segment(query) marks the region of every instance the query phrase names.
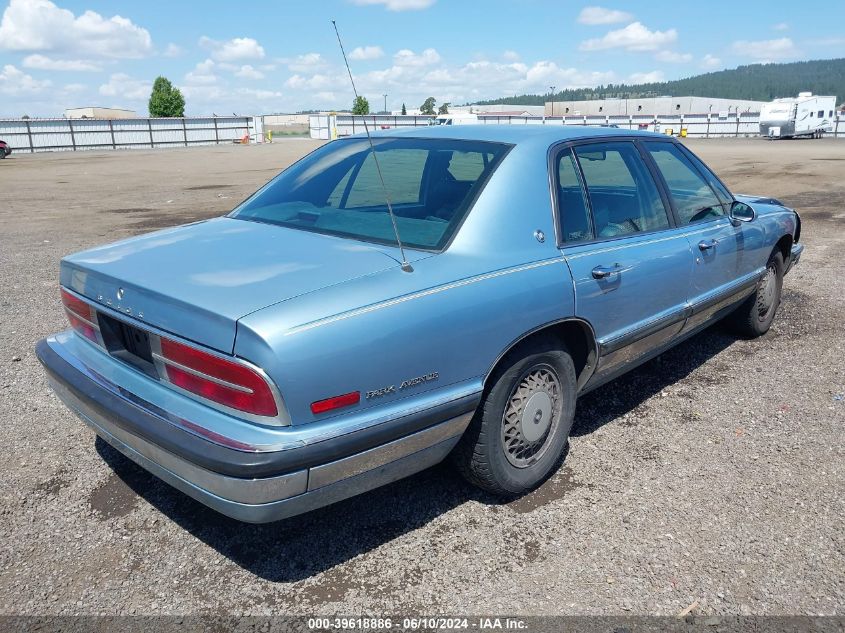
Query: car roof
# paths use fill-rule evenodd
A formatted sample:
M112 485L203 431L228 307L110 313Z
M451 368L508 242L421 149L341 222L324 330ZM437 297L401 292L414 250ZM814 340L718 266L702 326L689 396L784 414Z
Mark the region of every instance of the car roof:
M371 130L371 136L376 137L435 138L497 142L517 145L524 144L533 144L549 146L558 142L586 139L597 137L623 137L668 138L662 134L617 128L553 124L546 125L492 124L459 124L448 126L440 125L409 127L400 127L387 129ZM357 138L366 134L355 134Z

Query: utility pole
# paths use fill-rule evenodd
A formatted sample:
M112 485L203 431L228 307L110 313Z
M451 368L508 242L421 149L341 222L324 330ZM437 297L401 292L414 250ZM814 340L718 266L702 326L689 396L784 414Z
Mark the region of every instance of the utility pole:
M387 113L387 94L383 94L384 100L384 112Z

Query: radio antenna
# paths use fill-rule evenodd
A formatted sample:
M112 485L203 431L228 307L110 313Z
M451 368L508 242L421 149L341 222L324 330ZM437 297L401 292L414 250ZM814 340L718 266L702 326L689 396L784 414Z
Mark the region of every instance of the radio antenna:
M366 134L371 152L385 197L388 211L402 260L401 265L402 270L406 272L413 272L413 268L407 260L392 207L389 192L386 186L369 129L365 115L362 117ZM355 97L357 102L359 97L336 23L333 19L332 22Z

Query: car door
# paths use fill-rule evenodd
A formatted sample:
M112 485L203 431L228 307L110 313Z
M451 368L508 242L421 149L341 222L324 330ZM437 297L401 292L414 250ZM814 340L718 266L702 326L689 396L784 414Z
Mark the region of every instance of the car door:
M727 194L711 174L702 172L680 146L673 141L654 140L641 142L664 182L678 226L683 228L695 261L692 275L689 301L690 313L686 326L687 330L698 327L735 300L736 293L743 290L745 282L741 273L745 237L741 226L734 226L729 216L730 204Z
M622 372L627 365L655 352L682 329L694 256L683 232L675 227L668 205L634 141L614 141L577 144L557 152L555 166L560 246L574 280L576 315L593 325L600 348L599 366L591 382L595 384Z

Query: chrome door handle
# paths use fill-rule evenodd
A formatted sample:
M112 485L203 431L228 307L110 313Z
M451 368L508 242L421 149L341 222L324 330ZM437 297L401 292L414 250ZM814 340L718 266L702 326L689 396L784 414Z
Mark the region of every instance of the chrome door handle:
M610 276L619 274L628 270L632 267L624 268L618 264L614 264L612 267L598 266L592 269L591 273L594 279L604 279Z
M703 240L698 243L698 246L701 251L705 251L713 249L718 243L718 241L714 239L708 240Z

